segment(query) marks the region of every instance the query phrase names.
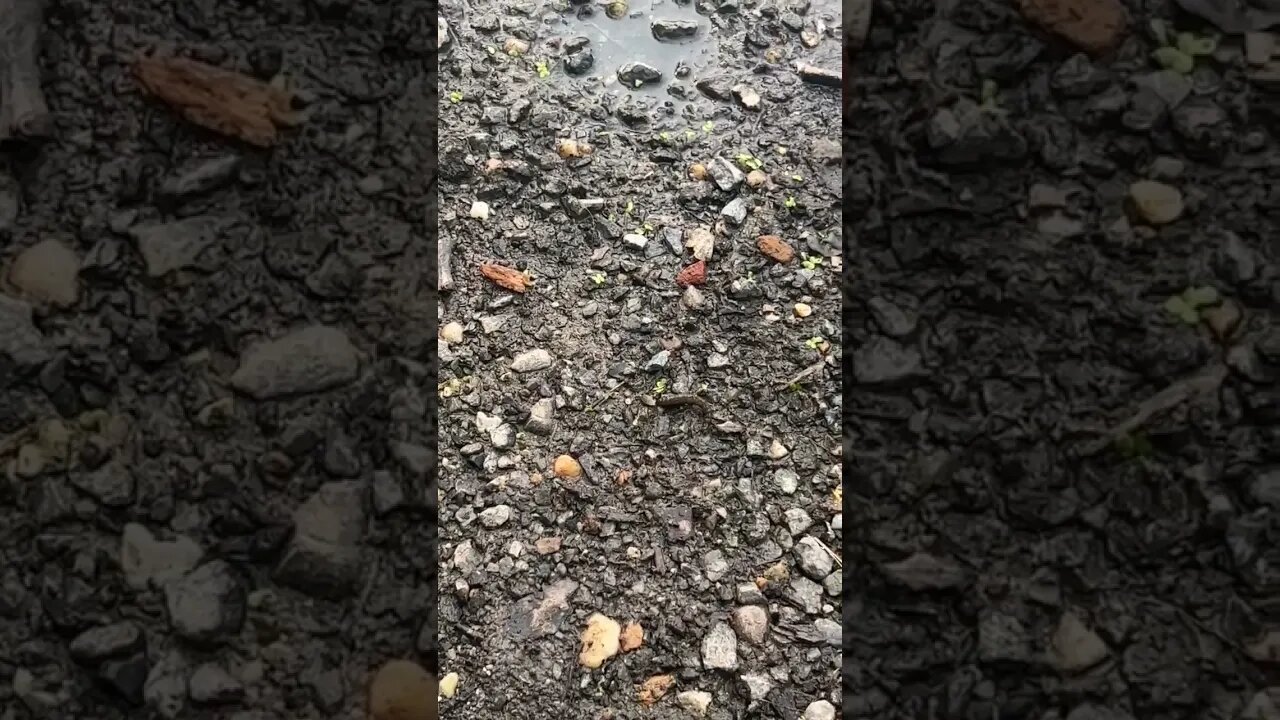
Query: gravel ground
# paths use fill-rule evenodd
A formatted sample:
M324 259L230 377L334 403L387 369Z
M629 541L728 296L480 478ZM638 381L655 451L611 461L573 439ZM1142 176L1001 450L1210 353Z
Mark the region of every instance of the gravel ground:
M1277 243L1280 157L1275 35L1223 35L1171 3L1126 1L1118 31L1034 20L1046 3L963 2L877 1L866 46L856 54L844 197L851 224L847 326L847 460L859 471L851 486L853 563L845 627L845 718L1267 719L1280 718L1280 554L1280 459L1275 448L1280 419L1280 269ZM1107 1L1076 2L1088 20L1116 16Z
M434 190L422 172L433 164L431 46L432 11L413 1L195 2L57 0L48 4L42 74L57 127L55 140L27 153L11 153L0 191L0 661L0 718L149 718L361 718L368 671L389 658L413 658L434 670L434 488L427 485L434 459L429 413L435 294L429 238ZM139 52L181 55L297 88L301 123L281 129L276 147L264 150L199 128L144 92L131 66Z
M585 5L445 3L451 38L441 62L441 246L450 251L451 289L442 294L440 313L440 671L446 674L444 712L449 718L830 718L839 704L840 538L839 247L840 160L837 89L800 79L794 62L837 69L839 9L808 4L730 3ZM693 37L656 42L650 21L693 22ZM664 37L688 32L689 24L658 24Z

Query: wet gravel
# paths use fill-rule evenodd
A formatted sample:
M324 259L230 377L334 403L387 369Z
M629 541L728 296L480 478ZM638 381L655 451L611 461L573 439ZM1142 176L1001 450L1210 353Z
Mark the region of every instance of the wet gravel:
M993 2L945 4L877 1L866 46L857 54L845 131L846 313L846 456L857 476L848 486L853 529L847 540L843 717L864 718L1276 718L1277 674L1276 473L1278 307L1277 184L1276 60L1256 49L1275 39L1224 37L1208 52L1186 53L1192 65L1157 49L1214 35L1200 21L1163 2L1126 2L1129 22L1116 49L1093 58L1027 24L1012 6Z
M0 714L6 718L361 718L368 672L388 658L410 658L434 668L435 498L430 418L435 292L428 231L434 228L432 183L434 80L428 73L433 12L418 2L304 2L242 3L60 0L48 3L42 73L57 137L42 148L10 152L0 191ZM142 91L131 66L139 52L181 55L294 87L306 105L301 125L283 130L277 147L259 150L196 127Z
M449 718L795 717L839 705L840 530L839 247L840 158L836 90L802 81L793 66L799 60L835 67L839 10L814 3L631 4L622 11L597 5L453 3L442 7L452 32L441 66L441 246L451 248L452 288L440 299L440 672L456 674L456 690L441 706ZM698 23L692 38L636 40L666 19ZM779 263L760 250L761 235L774 235L794 255Z

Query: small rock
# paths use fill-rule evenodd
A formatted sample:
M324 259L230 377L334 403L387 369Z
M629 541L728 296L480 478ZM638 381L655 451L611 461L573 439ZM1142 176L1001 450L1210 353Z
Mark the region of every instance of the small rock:
M324 484L298 508L294 515L294 532L289 545L275 570L275 577L280 583L317 597L341 598L354 591L364 572L364 556L361 546L367 520L365 508L365 485L359 481L338 481Z
M210 216L196 216L172 222L136 226L128 230L143 258L149 276L156 278L197 265L204 251L216 243L225 224L222 219Z
M144 650L146 643L141 630L135 623L126 621L87 630L73 639L69 647L71 657L78 662L89 665L95 665L109 658L133 655Z
M969 573L957 563L922 552L918 552L903 560L882 565L881 569L889 579L914 591L939 590L958 588L968 584L969 580Z
M643 646L644 638L644 629L639 623L633 622L628 624L623 628L620 638L620 648L622 652L630 652L638 649Z
M523 40L513 37L508 37L503 44L503 51L508 55L514 57L519 57L524 55L530 50L530 44Z
M744 84L734 85L731 91L739 103L747 110L760 110L761 97L758 92L749 86Z
M120 560L127 585L136 590L142 590L152 585L162 587L182 577L195 568L203 556L203 551L192 539L180 535L171 541L158 541L147 528L134 522L124 526L121 543Z
M392 660L378 670L369 686L368 710L371 720L438 720L438 686L433 676L418 664L405 660Z
M761 235L757 241L757 245L760 251L765 255L776 262L784 264L788 263L795 257L795 252L793 248L779 237L775 235Z
M1159 182L1148 180L1143 180L1131 184L1129 191L1129 197L1139 217L1151 225L1164 225L1175 221L1182 215L1184 208L1182 193L1176 188Z
M49 357L51 352L43 336L34 324L32 307L23 301L0 295L0 361L10 361L19 368L32 368L43 364Z
M795 493L798 488L799 478L795 471L788 468L782 468L775 472L774 476L774 480L780 491L787 495L791 495Z
M643 683L638 692L638 699L641 704L647 707L654 705L665 696L674 685L676 679L671 675L659 675L650 678Z
M1088 628L1074 612L1067 611L1062 617L1051 639L1049 656L1051 662L1058 670L1069 673L1080 672L1096 665L1107 657L1108 649L1104 641L1094 632Z
M769 178L768 174L761 170L751 170L746 177L746 184L750 187L754 189L762 187L767 183Z
M682 304L691 309L697 309L705 306L705 298L702 292L695 287L690 286L685 289L681 299Z
M819 581L823 579L831 572L833 565L833 560L826 550L818 540L812 537L806 537L797 542L793 552L796 556L799 567L809 577Z
M574 457L564 454L557 457L554 462L553 471L556 476L565 479L576 479L582 476L583 471L580 463Z
M563 579L556 582L541 592L525 596L513 605L510 618L509 629L511 637L518 642L550 636L560 631L560 623L568 613L571 600L579 587L579 583L568 579Z
M728 221L735 225L741 225L746 219L748 212L747 202L740 197L734 199L723 207L720 214Z
M702 227L698 227L691 230L686 234L685 245L697 260L710 260L714 252L715 238L712 232Z
M453 698L456 694L458 686L460 682L460 677L457 672L452 672L445 675L439 682L439 694L447 699Z
M519 354L512 360L511 369L517 372L524 373L538 371L549 368L552 364L552 357L548 351L541 349L535 349Z
M582 647L579 658L580 664L589 669L599 669L605 661L616 655L620 649L621 627L617 622L599 613L595 613L588 620L587 626L581 635Z
M1277 42L1276 34L1269 32L1251 32L1245 34L1245 54L1247 62L1252 65L1261 66L1266 65L1275 53Z
M653 20L651 24L651 31L655 39L667 41L686 39L696 36L699 26L698 22L682 20Z
M498 505L487 509L480 513L479 520L484 527L492 529L500 527L504 525L510 520L512 513L512 508L507 505Z
M794 315L798 318L806 318L812 315L813 309L808 303L796 303L793 308Z
M448 45L450 36L448 21L441 15L437 15L437 51L443 50Z
M640 62L630 62L621 66L617 72L618 79L628 87L636 87L648 83L656 82L661 79L662 75L661 71L650 65Z
M9 281L19 293L37 302L64 307L75 306L79 293L78 278L80 270L80 261L76 254L62 242L50 239L38 243L20 253L15 259L8 275Z
M214 560L198 568L166 588L165 598L171 627L179 637L201 645L219 644L232 640L244 624L247 606L247 593L239 577L229 563L219 560Z
M741 676L742 683L746 687L749 704L748 709L751 709L759 703L765 700L774 687L774 682L768 675L761 673L748 673Z
M676 699L679 706L695 717L705 717L708 711L713 698L709 692L701 691L685 691L678 694Z
M813 525L813 521L810 515L803 508L791 508L784 512L784 518L789 532L793 537L801 535Z
M623 243L630 248L637 251L642 251L647 247L649 240L646 236L636 233L626 233L623 237Z
M208 705L218 705L234 703L240 700L245 693L242 683L220 666L212 663L206 663L197 667L188 682L188 689L191 699L197 703Z
M440 331L440 337L451 344L457 344L462 342L464 334L462 325L456 322L450 322L443 326Z
M734 671L738 667L737 644L737 636L730 625L721 622L715 624L710 631L704 638L701 645L701 654L704 667L710 670L721 670Z
M836 708L829 702L825 700L819 700L808 705L801 719L802 720L835 720L836 716Z
M762 645L767 637L769 622L768 612L761 606L752 604L737 608L731 616L731 623L739 638L753 645Z
M470 207L469 216L474 219L484 221L489 219L491 210L488 203L481 201L474 201Z
M357 351L343 331L332 327L313 325L251 347L243 356L239 368L229 379L232 386L258 400L323 391L351 382L358 375L359 363Z

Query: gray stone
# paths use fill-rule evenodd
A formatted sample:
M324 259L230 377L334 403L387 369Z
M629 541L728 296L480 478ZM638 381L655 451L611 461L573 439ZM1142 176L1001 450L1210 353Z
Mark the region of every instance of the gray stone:
M817 583L802 575L794 575L791 580L787 593L792 601L811 615L816 615L820 613L822 608L823 588Z
M774 687L774 682L768 675L761 673L747 673L742 676L741 680L747 691L747 695L749 700L749 709L753 708L761 702L765 700Z
M137 246L151 277L160 277L175 271L195 266L204 252L215 243L226 222L222 219L210 216L196 216L172 222L134 226L129 232Z
M677 704L688 713L695 717L705 717L708 711L713 698L709 692L703 691L691 691L680 692L676 697Z
M835 720L836 716L836 708L829 702L825 700L817 700L808 705L801 719L802 720Z
M200 645L212 645L228 642L238 634L244 622L247 606L247 593L239 577L228 562L215 560L201 566L167 587L165 595L170 624L177 636Z
M480 568L484 562L483 554L477 550L471 540L465 540L456 546L453 555L454 566L460 575L465 578Z
M11 363L19 369L27 369L42 365L52 354L43 336L34 324L32 307L26 302L0 295L0 372L5 372L5 362Z
M723 670L732 671L738 668L737 637L730 625L722 622L715 624L704 638L701 645L701 655L705 669L711 670Z
M86 664L96 664L108 658L132 655L145 650L145 639L139 626L132 622L125 621L90 629L78 635L69 645L70 656L77 661Z
M484 527L492 529L500 527L506 524L510 519L512 515L512 508L507 505L498 505L487 509L479 514L479 521Z
M735 198L723 207L720 214L723 217L734 225L741 225L746 219L749 210L746 199L740 198Z
M511 365L511 369L517 372L523 373L543 370L549 368L553 361L551 356L545 349L534 349L517 355L513 360Z
M703 565L707 579L712 582L717 582L725 577L729 571L729 564L722 551L715 549L707 552L703 558Z
M554 414L555 402L549 398L543 398L536 402L530 411L530 416L525 425L525 429L532 433L540 435L549 435L554 428Z
M691 38L698 33L699 23L687 20L665 19L656 19L651 22L651 31L655 39L667 41Z
M365 505L365 485L359 481L340 481L325 484L298 508L294 516L294 535L275 572L276 579L283 584L314 596L338 599L353 593L364 573L364 555L361 545L367 520Z
M793 550L796 557L798 565L802 571L812 579L820 581L826 578L833 568L833 560L828 552L818 540L812 537L806 537L798 541Z
M156 664L151 667L145 681L143 694L146 705L167 720L173 720L181 715L185 707L188 693L187 682L188 663L181 653L175 649L164 654Z
M579 583L568 579L561 579L542 592L527 596L516 602L512 610L510 624L511 638L518 642L550 636L559 631L561 623L568 613L571 599L579 587Z
M1080 672L1096 665L1104 660L1109 652L1106 644L1099 635L1087 627L1075 612L1068 611L1062 616L1050 642L1049 661L1058 671L1069 673Z
M841 647L842 643L842 624L828 618L820 618L814 621L814 627L816 635L827 645L833 647Z
M129 523L123 529L120 556L121 564L127 584L135 590L142 590L152 585L162 587L181 578L197 566L203 556L203 551L192 539L181 535L170 541L157 540L147 528L139 524Z
M801 535L813 525L813 521L810 515L804 510L800 508L792 508L785 511L784 516L788 531L793 536Z
M918 350L904 346L892 340L882 337L875 337L854 351L852 360L854 380L858 383L869 385L889 384L920 376L923 372L923 360Z
M313 325L289 333L281 337L256 344L243 354L239 368L229 379L233 387L259 400L317 392L333 388L353 381L358 376L359 362L357 351L344 332L336 328L320 325Z
M731 624L740 639L754 645L762 645L768 635L769 623L769 616L766 609L758 605L747 605L735 609L731 617Z
M80 270L80 261L75 252L60 241L49 239L38 243L20 253L15 259L8 275L10 284L25 297L40 303L47 303L62 307L70 307L77 303L79 295L78 277Z
M780 491L787 495L794 494L798 488L799 478L795 471L788 468L783 468L776 471L774 475L774 480Z
M245 695L242 683L217 664L206 663L197 667L188 681L188 689L191 700L204 705L219 705L237 702Z
M654 67L642 62L627 62L617 70L617 78L628 87L634 87L648 83L655 82L661 79L662 75L661 71Z

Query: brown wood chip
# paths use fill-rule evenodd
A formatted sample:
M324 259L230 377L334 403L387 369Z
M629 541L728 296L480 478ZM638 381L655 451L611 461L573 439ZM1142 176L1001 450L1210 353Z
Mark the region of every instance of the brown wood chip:
M525 275L514 269L499 265L486 263L481 265L479 269L482 275L499 286L518 293L524 293L528 286L528 280Z
M1028 21L1094 55L1103 54L1115 48L1119 43L1126 27L1126 14L1119 0L1018 0L1018 5L1023 15Z
M162 100L189 121L204 128L262 147L272 146L279 141L277 126L294 126L301 120L292 107L293 97L292 93L246 75L189 59L177 57L144 57L137 61L134 68L137 78L148 93Z

